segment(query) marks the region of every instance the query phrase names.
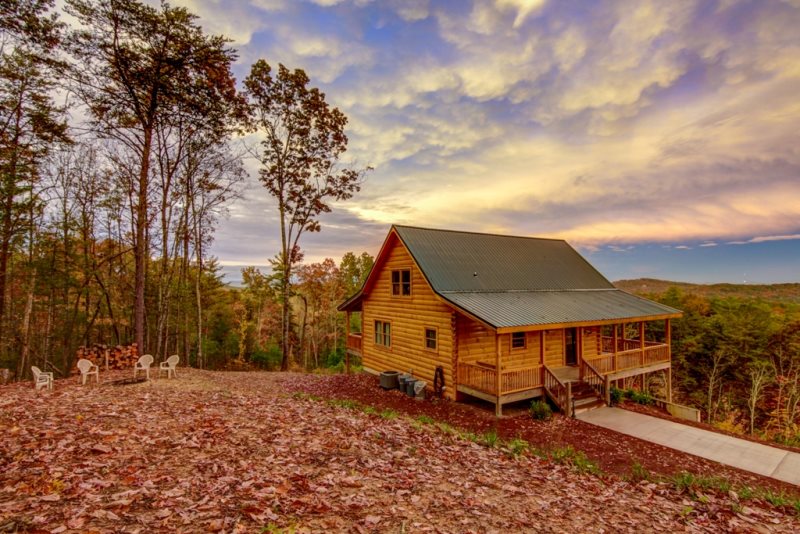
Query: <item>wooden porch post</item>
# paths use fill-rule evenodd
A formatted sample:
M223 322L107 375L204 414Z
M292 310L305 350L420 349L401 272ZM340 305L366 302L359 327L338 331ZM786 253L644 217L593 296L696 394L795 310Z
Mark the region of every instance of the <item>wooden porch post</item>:
M544 330L540 330L540 365L544 365L545 363L545 342L546 338Z
M618 324L613 324L613 369L616 373L618 367L617 362L617 347L618 343L617 334Z
M501 348L500 337L496 332L496 363L495 367L496 377L496 416L498 417L502 416L501 393Z
M349 346L350 330L350 325L351 313L348 309L346 312L346 321L345 354L345 360L346 374L350 375L350 350ZM362 333L362 344L363 342L363 332ZM363 330L363 325L361 329Z
M640 365L643 366L644 364L645 339L644 336L644 321L640 321L639 327L640 347Z
M667 370L667 390L668 396L667 400L672 403L672 381L671 358L671 324L669 318L665 320L665 327L666 341L668 354L670 365Z
M579 371L579 380L583 381L584 378L583 373L582 359L583 351L583 326L575 328L577 337L576 344L576 361L578 365Z

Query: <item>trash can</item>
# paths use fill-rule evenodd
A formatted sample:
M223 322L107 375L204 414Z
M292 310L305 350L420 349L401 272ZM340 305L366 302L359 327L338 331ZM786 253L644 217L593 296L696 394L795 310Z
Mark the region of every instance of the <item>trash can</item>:
M408 374L403 373L398 376L398 388L401 392L405 393L406 389L406 382L410 379L410 375Z
M416 399L423 400L425 397L425 393L427 384L426 381L419 380L414 383L413 389L414 387L414 396Z
M414 389L414 385L418 382L417 380L413 378L409 378L406 382L406 394L412 398L415 394Z
M391 371L385 371L380 374L380 385L383 389L387 390L394 389L398 387L398 379L400 375L399 371L389 370Z

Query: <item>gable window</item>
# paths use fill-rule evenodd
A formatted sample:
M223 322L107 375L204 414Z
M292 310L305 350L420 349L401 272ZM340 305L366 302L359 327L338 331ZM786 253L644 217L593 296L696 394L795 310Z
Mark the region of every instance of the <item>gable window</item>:
M374 323L374 338L375 344L387 347L391 347L391 323L387 321L382 321L376 320Z
M511 340L511 349L524 349L526 346L526 336L525 332L513 332Z
M437 332L436 328L429 328L425 327L425 348L431 350L437 350L438 345Z
M411 296L411 270L392 270L392 295L399 296Z

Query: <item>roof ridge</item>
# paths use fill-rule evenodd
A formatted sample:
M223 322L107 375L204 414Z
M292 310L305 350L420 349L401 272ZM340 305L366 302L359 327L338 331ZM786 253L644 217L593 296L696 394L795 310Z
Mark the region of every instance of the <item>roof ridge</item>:
M514 235L486 232L482 232L466 230L459 230L438 228L434 228L409 225L391 224L395 228L403 228L420 230L440 232L477 235L508 238L518 239L539 240L566 242L566 239L541 237L533 236Z

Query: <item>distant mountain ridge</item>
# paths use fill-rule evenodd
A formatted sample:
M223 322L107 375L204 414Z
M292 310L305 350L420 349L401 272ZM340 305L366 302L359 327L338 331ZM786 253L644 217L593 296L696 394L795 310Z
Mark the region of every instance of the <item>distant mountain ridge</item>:
M727 283L705 284L698 284L646 278L627 280L620 280L612 283L618 288L638 295L651 294L661 294L671 287L676 287L686 293L701 295L709 298L713 297L722 298L727 297L750 298L756 298L773 301L800 303L800 283L762 284L733 284Z

